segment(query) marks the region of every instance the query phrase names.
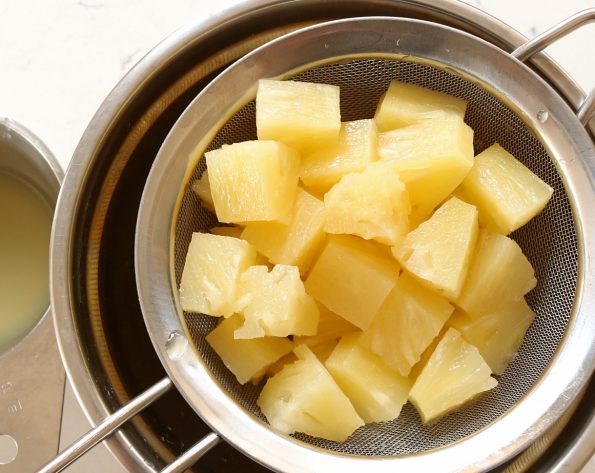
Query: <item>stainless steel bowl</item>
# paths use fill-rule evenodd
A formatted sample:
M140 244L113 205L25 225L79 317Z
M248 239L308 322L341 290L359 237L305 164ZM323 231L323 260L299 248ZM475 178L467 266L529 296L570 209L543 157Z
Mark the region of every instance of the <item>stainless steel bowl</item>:
M320 0L261 0L243 4L188 27L166 39L133 68L108 97L83 135L68 171L55 224L62 232L55 235L52 295L63 358L81 404L92 422L97 423L163 375L160 365L143 364L146 377L137 371L143 357L156 356L146 351L130 351L125 333L135 333L135 339L144 336L134 330L143 329L139 313L134 312L136 293L111 282L119 266L124 273L133 257L125 243L130 229L119 225L135 218L142 185L162 140L186 105L209 81L216 72L266 40L301 26L329 19L367 15L390 15L426 19L462 29L510 52L527 40L505 24L463 3L447 0L387 0L328 2ZM203 428L188 417L194 414L175 393L169 393L167 397L108 440L108 446L128 469L140 471L156 471L191 444ZM584 99L581 90L544 54L532 59L531 66L551 83L568 102L576 107ZM120 301L128 310L129 320L118 319ZM219 455L221 446L211 453ZM120 330L123 323L129 330Z

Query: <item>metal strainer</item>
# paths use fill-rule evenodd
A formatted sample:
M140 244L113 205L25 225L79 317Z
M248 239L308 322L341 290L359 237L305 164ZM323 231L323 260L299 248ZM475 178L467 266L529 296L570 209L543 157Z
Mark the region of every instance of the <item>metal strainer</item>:
M581 122L564 101L541 79L517 59L532 52L518 49L513 56L471 35L438 24L408 19L370 17L330 22L306 28L273 41L244 57L219 76L196 98L180 118L163 145L146 184L137 225L136 255L137 283L145 321L155 347L174 384L199 415L222 437L262 464L278 471L315 472L325 471L485 471L504 462L538 437L562 414L592 374L595 358L595 278L595 149ZM205 231L216 223L216 218L202 207L188 185L204 171L204 152L225 144L256 138L254 100L258 78L271 77L340 85L342 121L372 117L379 98L393 79L414 83L469 100L466 122L475 130L475 153L498 141L554 189L553 198L543 213L513 235L533 265L540 283L527 299L537 315L516 358L499 380L498 387L464 408L426 427L412 407L407 405L397 420L359 428L346 443L336 443L303 435L283 436L271 431L255 402L261 387L239 385L204 339L217 323L215 318L182 312L177 301L177 289L192 231ZM213 435L205 444L216 442Z

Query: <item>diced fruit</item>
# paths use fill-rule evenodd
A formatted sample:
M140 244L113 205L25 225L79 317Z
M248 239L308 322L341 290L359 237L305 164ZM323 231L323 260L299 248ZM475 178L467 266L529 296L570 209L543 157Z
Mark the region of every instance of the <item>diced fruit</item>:
M535 317L534 313L523 298L518 301L508 302L496 308L492 308L483 315L475 319L470 318L460 311L455 312L449 321L449 325L458 330L468 342L477 347L482 356L493 372L498 375L502 374L508 365L514 358L524 338L526 332Z
M256 402L268 421L274 429L284 434L290 434L294 432L302 432L317 437L335 441L344 441L359 427L363 425L363 421L357 414L353 406L323 365L306 346L300 345L293 350L299 359L295 362L286 366L278 373L268 380Z
M342 123L338 141L336 145L323 148L302 157L300 173L300 178L306 186L320 193L325 193L346 174L363 170L367 164L377 159L376 151L377 145L377 134L375 122L370 119L360 120Z
M396 81L392 81L387 91L380 100L375 117L376 124L381 131L386 131L417 123L421 120L431 118L437 114L449 113L457 116L462 120L464 119L467 103L464 99L457 98L446 94L415 85Z
M229 316L233 314L233 306L238 294L237 288L241 273L255 263L256 251L249 243L235 238L204 233L193 233L186 257L179 290L181 307L185 311L202 313L213 316Z
M333 351L337 344L339 340L329 340L315 345L307 346L316 356L323 364Z
M257 133L259 140L278 140L304 153L323 147L335 144L338 140L341 122L340 115L340 88L332 85L263 79L259 83L256 99L256 121Z
M358 330L355 326L342 317L334 313L320 303L319 306L320 315L317 334L313 336L297 336L293 338L296 345L305 344L311 347L324 343L330 340L336 340L345 334L351 332Z
M408 376L413 365L417 363L424 351L438 334L454 309L445 299L418 284L410 275L403 273L375 317L369 329L364 332L362 342L376 354L382 358L387 365L404 376Z
M401 376L388 367L381 359L362 346L358 342L360 334L350 334L343 337L324 364L342 390L351 401L357 412L366 423L388 421L396 418L400 413L402 407L407 401L409 389L411 388L411 381L405 377Z
M553 189L498 144L494 144L476 157L474 166L462 183L463 190L469 202L477 206L481 225L493 231L506 235L519 228L543 210L551 197Z
M193 182L191 186L196 195L200 198L202 203L205 208L214 212L215 210L213 199L211 193L210 185L208 177L208 172L209 171L205 170L199 179Z
M427 363L436 348L438 344L442 339L447 330L451 328L449 325L448 320L443 327L438 335L433 339L431 343L424 351L420 357L419 361L412 367L410 372L408 376L410 380L415 381ZM457 309L454 310L453 314L455 314Z
M309 274L305 283L306 291L333 312L341 316L359 328L366 329L382 304L396 283L399 272L399 266L386 250L379 245L352 236L342 235L331 235Z
M291 352L281 358L269 366L266 370L264 376L269 377L273 376L279 372L287 365L292 363L296 361L297 359L296 355L292 352ZM298 344L294 344L294 346Z
M247 224L242 234L242 238L254 245L258 251L266 256L271 262L297 266L302 274L306 273L309 268L316 253L322 244L325 236L323 229L325 218L325 211L324 204L318 199L302 189L298 188L290 224L285 224L277 222L253 222Z
M475 248L478 232L478 222L477 211L475 207L454 197L439 207L430 219L422 223L405 237L401 245L393 248L393 253L405 269L414 275L424 284L440 293L450 300L456 299L459 295L468 270L471 256Z
M244 340L234 339L234 332L244 324L241 316L236 314L224 320L210 333L206 336L206 340L220 357L225 365L236 377L240 384L244 384L248 381L262 376L268 367L285 355L291 352L295 346L286 338L278 337L267 337Z
M409 398L415 406L420 414L425 424L449 412L470 400L480 393L493 388L497 385L497 381L490 376L491 370L481 356L477 348L466 342L458 331L450 328L439 343L425 366L415 382L409 394Z
M464 123L459 116L445 114L437 118L422 121L415 125L380 134L378 140L378 154L380 159L393 161L396 169L407 188L413 212L425 217L456 188L463 180L473 165L474 160L473 141L473 130Z
M243 228L239 226L217 226L210 229L209 230L210 233L215 235L226 236L232 237L240 239L242 234Z
M292 266L282 265L277 265L269 272L267 266L253 266L247 269L240 277L238 290L239 296L234 307L236 312L241 312L245 320L244 325L235 332L235 338L251 338L262 337L266 335L282 337L290 335L312 335L316 334L319 317L318 308L314 300L306 293L297 268Z
M408 195L404 185L399 179L399 175L389 163L372 163L363 172L346 174L324 197L324 203L327 214L325 229L327 233L356 235L366 239L373 239L383 244L394 245L399 243L408 230L408 215L410 211Z
M454 302L472 318L476 318L509 301L518 301L536 285L534 270L530 263L516 242L506 236L482 230L479 237L476 251L472 259L468 275L459 298Z
M516 242L504 236L543 210L553 190L496 143L474 159L473 132L464 122L466 101L395 80L378 105L375 118L340 123L339 87L287 81L261 80L256 100L257 134L262 141L239 142L205 154L208 170L191 186L206 208L214 208L222 226L211 227L210 234L195 234L190 245L180 287L180 306L185 310L226 317L206 339L241 384L266 382L257 403L273 428L285 434L301 432L333 441L345 441L363 422L387 422L397 417L408 397L427 424L497 385L491 373L501 374L515 356L535 315L523 296L536 285L534 270Z
M297 189L299 162L299 153L281 143L273 141L247 141L230 145L225 145L221 148L205 154L209 173L209 180L214 204L218 220L225 223L238 223L250 221L274 221L289 222Z

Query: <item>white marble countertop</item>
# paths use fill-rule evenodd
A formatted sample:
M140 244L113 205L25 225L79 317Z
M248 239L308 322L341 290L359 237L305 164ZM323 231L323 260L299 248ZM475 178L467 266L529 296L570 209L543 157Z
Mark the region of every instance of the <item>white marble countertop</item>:
M65 170L85 128L102 101L130 67L160 41L176 29L234 3L239 0L130 0L2 0L0 4L0 115L8 116L31 129L47 144ZM466 0L471 4L504 21L528 37L533 37L562 19L582 9L595 6L595 0L528 0ZM595 42L595 23L557 42L546 50L586 91L595 87L595 58L592 53ZM71 390L67 388L62 437L62 448L87 429L88 424L77 405ZM114 472L123 471L102 445L71 466L67 472ZM593 459L583 472L595 472L595 463Z

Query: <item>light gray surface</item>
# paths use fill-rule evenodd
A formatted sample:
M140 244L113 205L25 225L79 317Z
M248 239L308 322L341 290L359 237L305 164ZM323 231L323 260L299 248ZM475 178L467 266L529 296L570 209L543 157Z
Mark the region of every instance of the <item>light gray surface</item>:
M235 1L173 0L167 3L167 9L160 0L138 0L123 2L116 0L49 0L45 2L25 0L19 2L0 2L0 114L8 115L34 130L54 152L64 169L85 127L102 100L130 66L170 32L194 19ZM476 0L469 2L491 13L530 37L580 9L595 5L593 0L542 1L536 13L536 2L521 2L517 0ZM595 61L588 62L595 32L595 24L564 39L547 50L587 91L595 85ZM88 425L77 406L71 390L67 389L64 406L65 414L62 435L63 447L87 430ZM74 464L68 471L79 472L119 471L103 447L99 447L93 453ZM591 461L588 471L595 471L595 463Z

